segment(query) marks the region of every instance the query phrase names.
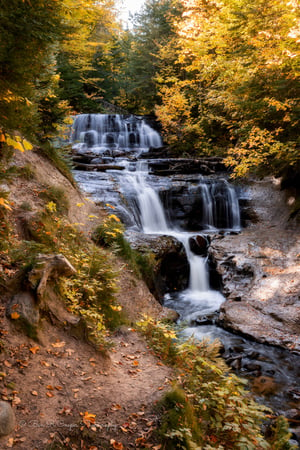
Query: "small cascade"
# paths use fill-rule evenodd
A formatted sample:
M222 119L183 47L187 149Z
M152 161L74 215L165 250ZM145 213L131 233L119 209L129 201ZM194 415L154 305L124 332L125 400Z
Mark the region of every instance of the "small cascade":
M190 243L191 233L179 231L168 225L163 206L157 191L146 183L145 177L138 173L133 177L132 184L136 191L136 195L139 207L142 231L147 234L164 234L175 237L183 244L186 254L190 269L189 286L185 291L173 295L167 294L165 297L165 304L170 307L180 312L182 319L189 321L194 319L201 314L209 314L218 310L221 304L226 299L218 292L210 290L206 262L206 258L193 253L190 247Z
M107 114L81 114L75 117L72 128L71 141L74 145L73 148L84 151L88 149L97 155L107 149L130 149L137 148L141 149L158 148L162 146L162 142L159 133L153 129L142 119L133 115Z

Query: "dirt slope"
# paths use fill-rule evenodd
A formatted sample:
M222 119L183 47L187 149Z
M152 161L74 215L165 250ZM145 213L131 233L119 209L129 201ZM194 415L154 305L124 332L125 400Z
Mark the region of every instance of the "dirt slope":
M156 415L152 407L170 385L171 370L154 357L143 338L129 324L112 337L114 347L105 356L92 346L75 337L63 327L58 327L46 320L42 323L42 340L38 343L17 332L5 316L5 302L7 298L4 292L0 294L1 304L0 331L3 347L0 356L1 371L0 382L1 399L12 402L18 424L13 434L0 438L0 448L31 449L59 448L54 445L62 443L64 448L90 448L94 450L104 448L140 448L146 441L151 449L155 444L149 437L156 422ZM35 178L28 180L17 178L10 186L10 200L14 202L13 217L17 230L24 211L20 206L26 202L30 204L32 212L38 210L40 202L36 192L46 185L53 185L63 188L69 200L70 206L68 216L71 223L76 223L88 235L105 213L77 190L45 159L33 151L24 154L16 153L15 163L20 166L30 164L35 169ZM137 279L124 262L115 259L120 272L118 300L132 323L144 312L156 317L164 315L167 311L158 304L142 281Z

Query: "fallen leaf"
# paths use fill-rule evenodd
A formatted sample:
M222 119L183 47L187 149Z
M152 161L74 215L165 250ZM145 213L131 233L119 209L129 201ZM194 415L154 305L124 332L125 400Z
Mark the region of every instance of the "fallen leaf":
M14 444L14 438L9 438L7 444L5 445L9 448L12 448Z
M52 385L47 385L47 389L49 390L53 390L54 389Z
M132 365L134 366L138 366L139 364L140 363L136 360L134 361L133 361Z
M29 349L31 353L36 354L39 349L39 346L35 346L33 347L32 347Z
M5 359L4 364L5 366L9 368L13 365L12 364L6 360Z
M16 405L20 404L21 403L21 399L19 397L15 396L13 400L13 404Z
M63 390L63 387L58 385L54 387L56 388L55 389L59 391Z
M50 398L54 397L54 394L51 392L46 392L46 395Z
M67 407L64 407L58 414L62 415L63 414L68 415L72 415L71 408Z
M39 395L38 394L37 391L31 391L31 394L35 396Z
M135 441L135 442L138 446L140 444L144 444L146 443L146 439L143 437L139 437L141 438L137 438Z
M112 412L113 411L116 411L122 409L122 406L118 404L113 404L111 407Z
M124 448L123 444L121 442L117 442L115 439L112 439L111 438L110 443L113 447L114 449L119 450L123 450Z
M43 360L41 362L40 360L40 364L43 366L48 367L51 365L49 363Z
M66 343L63 341L59 341L55 343L50 344L55 348L60 348L64 346L65 346Z
M20 314L16 312L12 312L14 313L11 313L11 319L15 319L14 320L19 318L20 316Z
M66 349L65 352L68 353L69 356L73 355L71 354L75 352L75 350L71 349Z
M89 411L86 411L83 416L83 421L85 425L89 428L91 424L94 424L95 422L96 415L88 412ZM81 414L82 416L82 413Z

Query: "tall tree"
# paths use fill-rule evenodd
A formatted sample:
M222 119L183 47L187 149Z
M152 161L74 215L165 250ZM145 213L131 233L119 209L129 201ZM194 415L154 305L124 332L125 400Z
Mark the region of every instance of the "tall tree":
M150 113L154 111L154 105L159 99L157 95L156 75L164 62L160 56L161 48L165 46L174 32L173 27L173 16L179 15L180 3L174 0L146 0L140 12L133 17L133 30L125 30L120 35L116 43L115 51L118 50L111 58L111 67L114 74L115 86L118 86L118 93L113 100L128 110L137 113Z
M56 132L54 124L62 119L68 108L64 91L65 85L60 79L57 54L66 61L72 77L85 86L84 94L94 83L92 69L92 64L96 49L108 42L107 30L114 27L114 12L112 0L106 0L100 3L92 0L12 0L8 2L0 0L0 129L7 133L18 130L35 140L37 136L40 142L47 140Z

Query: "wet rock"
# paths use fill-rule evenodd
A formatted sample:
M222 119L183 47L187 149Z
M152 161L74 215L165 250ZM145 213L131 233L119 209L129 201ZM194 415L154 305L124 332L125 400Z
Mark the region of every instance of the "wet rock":
M226 172L227 170L226 166L222 163L222 158L214 157L208 158L194 159L174 158L170 158L151 161L150 168L153 174L163 176L167 176L177 174L198 174L209 175L216 172Z
M198 317L196 319L191 321L191 325L200 325L198 326L205 325L210 325L215 323L218 316L218 312Z
M242 366L242 356L238 356L240 357L236 357L226 358L226 360L227 364L231 367L236 370L240 370Z
M126 237L130 243L132 248L142 254L151 265L151 270L147 270L145 274L145 280L152 294L161 302L165 293L184 289L187 287L189 275L189 266L184 248L181 242L171 236L145 235L141 233L131 231L126 233Z
M299 409L293 408L295 409L291 409L285 412L285 416L286 418L291 419L296 421L300 421L300 413Z
M176 322L179 318L180 317L177 311L174 310L166 307L163 307L163 311L161 317L169 322Z
M197 255L202 256L206 256L209 244L210 241L209 236L197 235L197 236L189 238L189 245L192 252Z
M243 364L243 369L244 369L249 372L256 372L261 373L261 366L258 364L253 363Z
M16 423L14 411L9 403L4 401L0 401L0 436L4 436L9 434L14 430Z

